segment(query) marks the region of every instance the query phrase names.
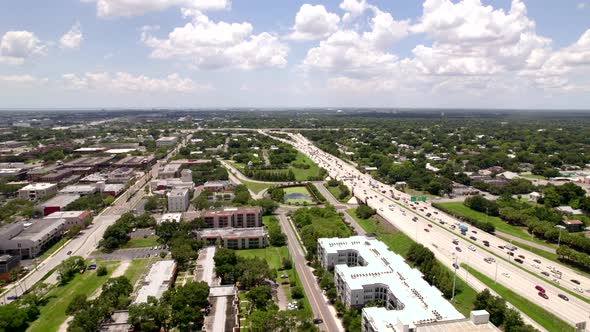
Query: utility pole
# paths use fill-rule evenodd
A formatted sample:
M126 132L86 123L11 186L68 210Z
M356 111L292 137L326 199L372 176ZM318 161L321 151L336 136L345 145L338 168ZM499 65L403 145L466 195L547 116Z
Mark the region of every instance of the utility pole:
M451 301L453 301L455 296L456 281L457 263L457 258L455 253L453 253L454 260L454 264L453 269L454 267L453 283L452 296Z

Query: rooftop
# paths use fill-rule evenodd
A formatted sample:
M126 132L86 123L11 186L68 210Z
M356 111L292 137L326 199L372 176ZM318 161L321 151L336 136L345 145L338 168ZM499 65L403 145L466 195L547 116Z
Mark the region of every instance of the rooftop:
M186 188L174 188L176 189L172 189L168 194L168 197L173 196L183 196L188 195L188 189Z
M47 220L42 220L32 221L29 227L27 227L19 234L10 240L29 240L33 242L36 242L41 240L45 237L54 233L57 228L62 228L65 224L65 219L49 219Z
M347 284L350 289L363 289L363 285L386 284L395 296L404 306L402 310L390 311L385 315L389 317L396 316L405 323L428 320L437 321L463 318L462 314L457 311L449 302L444 299L441 292L435 287L428 284L423 278L422 272L407 265L403 257L392 252L388 248L383 242L362 236L356 236L347 238L326 238L318 239L319 245L323 247L326 253L336 254L340 252L355 251L361 256L365 263L363 266L349 266L342 264L335 266L335 271Z
M138 291L137 297L135 299L134 303L146 303L148 296L153 296L159 299L165 291L169 288L175 273L176 263L172 260L163 260L156 262L152 265L148 274L145 278L141 287Z
M64 218L62 219L77 218L84 219L88 214L89 216L90 212L86 210L84 211L60 211L54 212L45 217L44 219L59 219Z
M23 190L42 190L51 188L57 186L56 184L48 183L32 183L20 189Z
M261 213L262 209L259 207L228 207L224 208L220 208L212 210L207 210L202 212L202 216L227 215L231 215L237 213L243 214L244 213Z
M57 206L60 207L64 207L80 198L80 195L74 194L61 194L52 198L41 204L40 203L40 207L53 207Z
M180 222L182 218L182 214L180 213L165 213L167 214L163 214L159 219L157 223L160 224L164 222Z

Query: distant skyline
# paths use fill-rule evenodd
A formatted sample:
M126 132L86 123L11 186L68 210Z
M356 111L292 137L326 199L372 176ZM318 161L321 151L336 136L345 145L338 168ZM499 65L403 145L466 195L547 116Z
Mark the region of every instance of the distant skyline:
M21 108L119 108L340 107L547 109L590 109L590 0L494 0L425 0L340 0L336 1L216 0L50 0L0 1L0 109Z

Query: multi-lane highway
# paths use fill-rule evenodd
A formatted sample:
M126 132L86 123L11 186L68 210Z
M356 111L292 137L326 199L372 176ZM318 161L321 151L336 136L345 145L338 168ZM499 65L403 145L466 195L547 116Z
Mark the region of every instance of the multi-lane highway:
M371 207L377 210L382 217L399 229L433 251L439 260L452 269L453 262L466 263L501 284L543 307L572 325L576 323L588 320L590 313L590 304L575 297L557 287L540 273L550 264L563 273L561 286L587 297L589 294L583 291L579 293L580 286L568 280L573 279L580 281L582 287L590 288L590 280L566 267L547 260L521 248L513 252L515 256L524 255L524 264L518 264L508 260L507 250L498 247L507 245L506 241L484 232L471 233L471 229L467 236L463 237L449 227L458 224L458 220L439 211L424 203L411 204L407 195L373 179L370 175L364 174L349 164L318 149L300 134L289 134L294 141L287 141L309 157L320 166L328 170L330 176L344 181L356 197L364 201ZM534 286L545 288L548 299L541 298ZM566 295L570 300L560 299L559 294ZM483 239L490 243L489 248L482 244ZM489 263L483 260L490 257L495 259ZM458 273L467 273L463 269L459 268ZM399 200L392 198L393 193ZM428 212L432 217L425 217ZM536 263L532 260L537 260L542 263ZM454 245L453 240L458 241ZM475 240L469 238L473 236Z

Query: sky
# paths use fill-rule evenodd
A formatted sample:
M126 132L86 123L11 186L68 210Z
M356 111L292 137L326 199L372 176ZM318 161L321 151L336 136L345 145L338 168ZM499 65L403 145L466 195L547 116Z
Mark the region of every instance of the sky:
M136 108L285 107L379 107L553 109L590 109L590 0L336 0L324 1L268 0L7 0L0 2L0 108Z

